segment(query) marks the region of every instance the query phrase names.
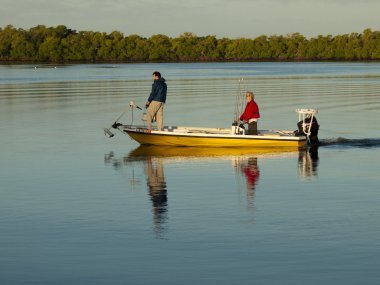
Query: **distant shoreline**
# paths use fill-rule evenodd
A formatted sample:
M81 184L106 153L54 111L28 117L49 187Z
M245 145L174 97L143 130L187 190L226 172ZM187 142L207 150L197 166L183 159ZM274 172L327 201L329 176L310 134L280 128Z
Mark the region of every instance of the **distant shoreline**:
M151 64L164 63L243 63L245 62L250 63L257 62L255 63L266 62L298 62L302 63L313 62L328 62L345 63L343 62L352 63L375 63L380 62L380 59L360 60L359 59L353 60L330 59L326 60L314 59L316 60L305 59L283 60L279 59L275 60L267 60L260 59L256 60L214 60L206 61L208 60L190 61L133 61L135 62L129 61L82 61L60 62L48 62L26 61L0 61L0 65L59 65L94 64L146 64L153 63Z
M213 35L199 37L192 33L187 32L175 38L160 34L147 38L136 35L125 36L117 30L109 34L99 32L87 31L76 31L61 25L54 27L48 27L41 25L25 30L8 25L4 28L0 28L0 64L19 64L31 63L46 64L135 63L216 62L323 62L329 61L352 62L362 61L371 62L380 60L380 32L366 29L361 33L354 33L334 36L328 35L308 39L299 33L267 36L263 35L253 39L247 38L230 39L226 38L217 38Z

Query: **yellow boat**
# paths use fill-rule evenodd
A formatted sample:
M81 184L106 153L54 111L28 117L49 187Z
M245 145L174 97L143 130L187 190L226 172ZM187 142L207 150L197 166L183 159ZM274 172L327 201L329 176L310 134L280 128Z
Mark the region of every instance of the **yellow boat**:
M251 148L296 148L298 149L306 147L311 133L314 115L318 112L314 109L297 109L296 111L299 115L299 124L298 122L299 131L269 130L259 130L257 135L247 135L243 126L233 125L229 128L186 127L184 126L166 126L161 130L154 129L150 130L145 126L128 125L115 122L112 126L142 145L170 146L183 147L205 147L240 148L244 147ZM107 134L111 137L115 135L108 129L104 129L105 134ZM133 111L134 106L141 109L132 102L129 104Z
M170 126L165 126L163 130L149 130L143 126L136 126L123 125L116 127L121 131L129 135L134 140L143 145L171 146L192 147L255 147L259 148L272 147L278 147L285 148L289 147L296 148L302 148L307 145L307 136L297 136L291 131L259 131L258 135L246 135L240 131L236 133L235 130L224 128L213 128Z

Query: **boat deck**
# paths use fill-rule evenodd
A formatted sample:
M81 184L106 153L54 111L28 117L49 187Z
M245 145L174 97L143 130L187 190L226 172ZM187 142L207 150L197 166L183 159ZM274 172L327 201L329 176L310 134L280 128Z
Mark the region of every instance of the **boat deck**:
M260 130L257 135L246 135L240 132L242 128L236 132L235 127L227 128L186 127L182 126L166 126L161 130L150 130L143 126L137 126L123 125L118 127L119 130L128 135L134 140L144 145L188 146L215 147L295 147L299 148L305 146L307 138L304 136L296 136L293 131L273 130Z
M225 135L232 136L230 135L243 136L267 136L288 137L293 137L297 138L300 136L296 136L294 131L278 130L259 130L257 135L234 134L232 128L217 128L199 127L177 126L164 126L163 130L161 131L154 129L151 130L151 133L156 134L175 133L173 134L194 134L217 135ZM124 125L123 130L135 131L140 132L146 132L147 128L144 126L132 126Z

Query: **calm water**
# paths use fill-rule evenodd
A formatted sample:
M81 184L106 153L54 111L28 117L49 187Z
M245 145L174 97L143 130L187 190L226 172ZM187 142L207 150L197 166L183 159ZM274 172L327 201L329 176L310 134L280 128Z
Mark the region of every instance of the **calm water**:
M379 170L380 148L379 120L380 96L380 63L209 63L203 64L150 64L39 66L25 65L0 66L0 284L373 284L380 284L380 185ZM260 129L296 129L297 115L293 109L305 107L319 109L318 118L321 128L319 136L323 144L317 151L285 152L266 152L231 150L217 151L213 150L140 147L121 133L110 139L103 133L133 100L139 105L144 105L151 87L151 73L158 69L167 80L169 90L164 120L166 124L226 127L233 121L235 97L239 90L238 80L244 78L240 88L253 90L261 110ZM120 121L130 124L132 113L128 111ZM140 122L141 112L136 110L133 115L134 122Z

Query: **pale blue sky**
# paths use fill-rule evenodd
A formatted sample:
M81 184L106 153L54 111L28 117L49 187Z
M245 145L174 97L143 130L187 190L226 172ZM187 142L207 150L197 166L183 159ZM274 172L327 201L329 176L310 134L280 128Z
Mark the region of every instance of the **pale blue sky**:
M290 33L299 32L308 38L320 35L327 35L348 34L352 32L362 32L366 27L375 30L380 30L380 0L231 0L0 0L0 27L4 27L9 24L17 28L29 29L40 24L48 27L62 25L77 31L91 30L109 33L116 30L122 32L125 36L135 34L146 37L156 34L163 34L174 38L185 32L191 32L199 36L214 35L218 37L237 38L241 37L254 38L261 35L285 35Z

